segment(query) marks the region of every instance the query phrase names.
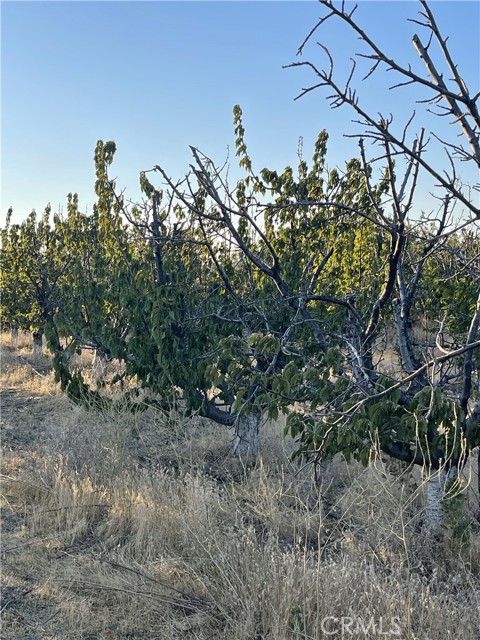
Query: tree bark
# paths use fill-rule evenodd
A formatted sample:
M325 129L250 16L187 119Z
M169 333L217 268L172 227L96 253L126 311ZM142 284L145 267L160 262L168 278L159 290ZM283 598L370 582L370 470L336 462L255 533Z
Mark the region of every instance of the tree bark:
M400 352L402 364L407 373L412 373L419 367L412 352L411 329L408 324L408 318L405 318L401 312L400 303L396 298L393 302L393 311L397 335L398 344Z
M103 352L99 350L96 350L94 355L93 362L93 379L96 383L100 382L104 379L106 370L109 360L108 356Z
M234 453L242 458L247 457L256 457L259 455L260 447L259 430L261 415L256 413L239 415L235 422L235 439L233 449Z
M434 530L445 523L445 507L443 500L446 491L450 482L455 481L458 476L458 467L453 466L449 469L444 468L433 471L428 475L427 481L426 504L426 525L429 530Z
M11 344L12 346L16 346L18 338L18 326L14 325L11 325L10 332Z
M42 355L43 351L43 330L33 331L33 354L34 356L38 356Z

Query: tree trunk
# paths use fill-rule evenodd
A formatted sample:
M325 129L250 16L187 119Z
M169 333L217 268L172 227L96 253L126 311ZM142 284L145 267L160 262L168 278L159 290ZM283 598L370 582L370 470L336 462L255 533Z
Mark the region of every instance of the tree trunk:
M43 330L33 331L33 355L36 356L41 356L43 352Z
M480 498L480 448L478 448L477 451L477 498ZM478 515L480 520L480 505L479 507L479 511Z
M18 338L18 326L16 325L11 325L10 332L11 345L14 346L18 345L17 344Z
M448 502L443 501L445 494L452 482L456 481L458 477L458 469L455 465L449 469L441 468L440 470L436 470L429 473L426 479L427 484L426 503L426 525L428 529L433 530L444 524L446 519L446 514L448 511Z
M107 366L110 359L108 357L103 351L96 350L94 355L93 362L93 380L97 383L101 382L104 379Z
M235 454L241 457L257 457L260 449L259 430L261 415L253 413L238 416L235 423L235 438L233 450Z
M418 368L418 364L415 360L412 350L412 330L408 323L408 320L402 315L400 303L396 298L392 304L395 322L398 344L400 352L402 364L405 370L408 374L412 373Z

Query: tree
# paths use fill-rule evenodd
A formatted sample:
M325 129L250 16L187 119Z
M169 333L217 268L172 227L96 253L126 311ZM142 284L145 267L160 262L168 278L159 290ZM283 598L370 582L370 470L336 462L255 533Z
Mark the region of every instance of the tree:
M2 245L1 254L2 316L5 322L15 329L32 331L33 337L34 354L41 353L45 325L53 326L53 318L56 306L56 294L59 283L68 266L68 260L61 251L55 228L50 222L51 207L48 205L39 221L36 212L32 211L23 224L11 224L12 210L9 210L5 227L2 231ZM54 330L55 338L58 342L58 336Z
M95 151L98 201L82 242L78 230L78 213L70 206L68 222L71 239L64 241L69 253L71 282L67 282L56 319L58 330L73 337L76 346L92 346L119 360L125 368L121 376L137 379L142 389L166 400L180 397L186 408L235 429L235 452L258 454L260 421L263 413L276 417L280 406L271 401L272 384L281 382L280 371L291 370L299 355L280 349L280 337L286 346L294 321L313 322L317 337L324 332L308 310L288 294L300 283L297 261L304 259L305 248L315 243L318 257L327 241L347 227L344 219L333 223L326 241L317 232L329 219L320 208L311 222L312 209L304 206L303 239L289 235L298 207L284 207L277 222L275 210L268 211L266 233L246 219L226 228L218 212L208 213L207 190L200 182L194 190L189 176L174 185L163 204L163 193L154 188L143 173L140 182L146 198L142 204L127 204L107 174L115 152L115 144L99 142ZM358 162L352 162L348 180L342 180L332 171L330 189L334 190L338 201L350 212L356 198L368 195L357 186L362 174ZM252 251L281 252L283 261L289 261L287 278L271 280L240 249L237 240ZM299 169L306 188L320 194L327 136L323 131L318 138L311 171L302 159ZM74 399L100 403L100 396L75 374L74 379L63 359L57 363L57 375ZM281 175L265 170L267 178L286 199L293 179L288 167ZM344 235L343 251L358 238L359 252L368 233L358 228L348 241ZM245 184L241 180L229 196L238 204L244 202ZM240 110L236 109L237 135L242 139ZM191 206L181 188L191 195L201 214ZM205 171L216 171L203 165L199 153L194 153ZM280 300L276 294L279 285L285 295ZM299 246L292 251L290 239ZM321 264L314 266L320 276ZM267 257L260 255L261 265ZM314 265L302 265L307 270Z
M23 281L17 267L18 261L19 229L18 225L11 226L12 208L7 213L6 225L1 231L1 264L0 281L2 294L1 299L1 312L3 327L9 327L12 335L12 340L15 342L19 327L23 328L27 323L26 317L28 313L27 298Z
M442 463L455 474L463 444L468 451L479 443L480 396L478 386L480 309L478 259L478 246L480 210L478 206L478 184L473 186L464 183L465 166L480 167L480 117L478 109L480 93L469 90L450 52L448 41L441 33L431 8L425 0L420 0L419 18L411 20L422 30L425 38L413 35L412 44L425 68L423 75L391 58L364 30L354 15L356 6L351 11L328 0L320 0L326 11L309 33L298 50L300 55L309 41L328 21L339 20L366 46L366 52L355 57L348 80L342 85L336 77L333 57L323 45L329 68L321 68L309 61L296 63L290 66L308 66L314 73L318 82L303 90L302 94L327 87L331 108L351 108L363 130L358 136L362 162L366 163L365 140L384 150L377 159L387 164L390 176L391 216L384 220L401 241L409 242L405 229L416 229L421 245L419 260L408 269L401 254L395 270L397 289L390 295L405 378L421 389L417 392L430 396L426 417L427 461L435 467ZM431 257L448 245L451 270L447 282L457 281L453 300L462 302L463 324L457 322L456 349L443 350L425 366L416 353L410 324L422 292L419 288L421 281L428 283L428 263L432 263ZM374 114L364 107L355 91L356 67L362 58L371 63L364 80L384 69L397 78L390 88L412 87L427 97L416 102L427 106L433 130L427 133L422 129L408 141L409 131L414 122L415 110L409 120L398 128L392 116ZM424 217L419 228L413 212L418 179L423 173L434 179L440 210L434 226ZM450 445L445 441L438 447L438 433L445 415L442 410L433 420L434 405L449 402L454 409L449 420ZM443 299L441 309L443 315L436 341L440 345L447 317L451 316L452 300ZM468 227L472 243L468 258L459 251L460 230ZM450 117L451 136L447 139L435 129L435 117ZM398 388L405 389L404 379L397 382ZM437 143L437 149L430 150L431 143Z
M171 402L180 396L187 412L195 411L236 430L235 450L242 454L257 454L259 411L240 413L235 404L237 397L235 390L215 383L216 375L211 365L222 339L234 342L242 333L242 323L235 308L233 316L224 283L219 272L208 264L208 252L200 227L192 228L181 209L168 202L163 209L161 192L154 189L142 173L141 184L146 200L133 206L125 202L123 194L117 194L115 182L109 179L108 171L115 154L115 143L98 141L95 154L97 176L96 189L98 198L93 215L88 221L78 216L75 206L69 209L69 216L63 227L70 257L70 281L66 282L55 320L58 332L71 336L74 347L92 347L120 361L125 370L111 382L116 383L119 378L135 378L144 394L141 402ZM74 400L97 404L107 401L105 394L88 386L79 372L72 375L64 358L54 359L58 379ZM242 370L237 355L224 366L234 363L229 374L238 386ZM218 249L225 255L224 269L235 270L228 256L228 246ZM80 222L85 225L83 241L77 229Z
M247 177L230 190L222 173L209 158L192 148L194 163L190 172L199 188L175 184L162 167L157 167L171 192L201 223L212 222L219 237L227 237L250 264L256 282L270 282L270 305L277 309L291 308L296 314L284 317L279 329L268 322L268 336L277 340L271 362L296 354L285 367L267 367L260 384L270 405L289 412L288 430L300 443L299 453L311 460L332 456L339 451L367 462L373 445L404 462L419 464L454 478L470 450L480 444L480 416L479 369L480 364L479 229L480 210L470 195L476 191L462 182L459 160L480 167L478 96L471 94L461 77L427 3L422 1L421 25L436 42L454 79L448 87L418 35L412 41L427 69L426 78L398 64L381 50L344 7L325 1L328 12L310 32L300 50L327 20L340 19L371 49L364 57L371 61L370 76L382 65L401 76L395 87L406 84L431 91L427 104L440 106L440 113L452 116L466 143L444 142L434 130L429 136L442 144L450 169L436 165L437 156L427 156L428 138L423 129L408 142L413 115L397 134L392 116L371 115L361 104L354 89L355 63L346 84L340 85L335 78L333 58L325 47L329 68L325 71L308 61L293 64L311 67L319 81L301 94L327 86L332 108L351 107L364 130L359 135L359 157L348 164L344 174L323 172L313 185L301 160L297 177L288 167L282 175L266 170L255 172L247 152L240 110L236 109L237 152ZM414 212L419 182L424 173L436 180L436 206L431 215ZM416 330L427 305L440 321L434 341L420 340ZM390 371L384 368L380 343L394 326L399 357ZM450 349L442 345L447 325L452 332ZM376 158L368 160L366 142L376 145ZM372 179L379 161L383 165L376 183ZM290 412L293 402L302 402L302 411ZM321 174L324 166L321 161L315 169ZM457 314L451 311L459 300ZM438 511L438 499L432 505Z

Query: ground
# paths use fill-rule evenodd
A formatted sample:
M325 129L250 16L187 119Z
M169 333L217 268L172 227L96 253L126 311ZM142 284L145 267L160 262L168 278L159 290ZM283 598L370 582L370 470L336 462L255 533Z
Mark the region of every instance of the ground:
M120 400L101 415L72 405L54 383L48 355L34 359L27 336L14 346L5 335L2 342L1 403L2 439L2 638L31 640L178 639L299 640L342 637L349 638L393 637L436 640L447 638L478 639L480 635L480 539L477 495L472 486L467 492L466 523L462 534L449 525L434 534L425 530L422 515L424 496L419 474L378 459L365 469L338 459L323 466L320 487L314 482L310 468L300 469L288 461L293 445L282 438L282 424L264 425L261 460L246 464L230 456L231 432L199 418L183 418L180 411L131 413ZM91 357L83 354L76 363L89 376Z

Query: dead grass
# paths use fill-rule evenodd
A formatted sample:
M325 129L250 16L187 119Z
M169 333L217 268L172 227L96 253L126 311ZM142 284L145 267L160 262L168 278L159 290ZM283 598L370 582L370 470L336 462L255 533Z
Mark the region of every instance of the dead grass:
M228 455L232 433L199 418L184 419L178 412L130 414L120 401L103 415L73 407L45 381L40 385L12 351L2 359L2 387L9 389L2 412L3 436L2 638L36 640L136 638L174 639L299 640L342 637L341 624L347 625L343 638L397 637L410 640L458 637L467 640L480 638L480 535L472 525L468 545L454 550L447 530L439 540L421 530L423 491L420 479L376 460L367 470L337 459L323 467L321 488L314 485L309 468L299 473L286 457L291 443L282 441L280 425L265 425L262 460L248 469Z

